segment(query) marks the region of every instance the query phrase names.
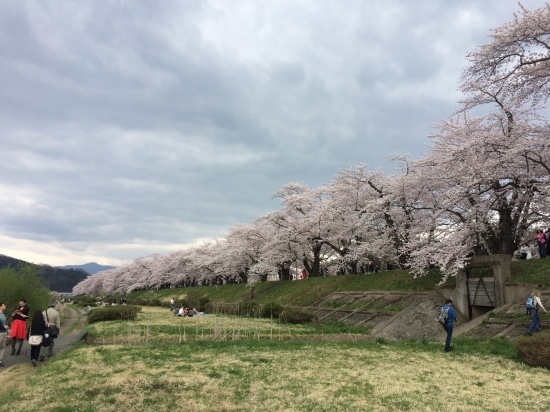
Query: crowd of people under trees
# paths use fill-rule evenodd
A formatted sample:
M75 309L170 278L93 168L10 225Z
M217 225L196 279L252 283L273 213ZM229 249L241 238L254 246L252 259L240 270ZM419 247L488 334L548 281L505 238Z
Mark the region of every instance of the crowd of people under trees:
M157 255L137 259L132 264L96 274L79 283L73 290L76 294L127 293L134 290L197 284L210 284L218 278L251 284L267 280L290 280L296 268L305 268L308 277L346 273L361 273L361 263L370 260L381 269L388 266L406 268L416 275L422 275L432 265L438 266L445 277L456 273L473 254L505 254L519 258L546 257L548 243L541 232L550 226L550 124L545 117L545 107L550 91L550 5L531 11L523 8L510 22L491 30L489 42L476 48L465 57L469 63L460 80L462 95L459 108L450 119L434 126L429 151L419 159L395 156L398 173L387 174L363 164L338 171L333 181L316 188L289 182L273 195L282 201L280 210L263 215L251 223L231 226L224 237L203 245L163 256Z

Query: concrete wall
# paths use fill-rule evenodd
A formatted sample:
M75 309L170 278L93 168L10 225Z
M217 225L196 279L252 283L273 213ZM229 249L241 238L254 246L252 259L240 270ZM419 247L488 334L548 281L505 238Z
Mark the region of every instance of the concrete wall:
M518 299L523 297L527 298L526 294L527 295L531 293L535 287L534 285L519 285L515 286L506 286L505 289L506 302L510 302Z
M474 268L490 267L493 273L495 288L495 307L502 306L510 300L506 294L506 289L505 282L507 278L511 276L510 270L511 256L507 255L488 255L484 256L476 256L471 259L463 270L459 271L457 278L456 300L453 299L455 308L468 318L469 308L467 284L467 271ZM472 306L472 318L487 312L487 309ZM474 275L469 279L475 279Z

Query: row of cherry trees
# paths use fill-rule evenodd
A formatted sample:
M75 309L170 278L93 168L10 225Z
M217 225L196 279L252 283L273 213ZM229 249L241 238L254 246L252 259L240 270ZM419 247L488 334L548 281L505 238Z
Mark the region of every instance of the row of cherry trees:
M388 174L360 165L339 171L332 182L317 188L309 188L301 184L289 183L273 195L281 200L280 210L261 216L252 223L232 226L225 237L204 245L165 256L157 255L138 259L132 264L90 276L74 288L74 293L129 292L133 290L179 286L191 281L209 281L217 277L234 278L251 284L270 278L288 280L292 269L304 267L310 276L318 276L321 269L331 272L342 270L355 273L359 265L369 260L411 268L414 274L421 274L431 264L438 264L446 275L452 275L473 254L512 254L521 241L530 241L534 229L550 227L549 208L550 169L550 126L545 117L545 105L550 89L550 8L546 6L532 12L525 9L510 22L492 31L490 41L467 56L471 64L464 72L462 80L463 102L451 120L435 126L430 153L419 159L394 158L398 173Z

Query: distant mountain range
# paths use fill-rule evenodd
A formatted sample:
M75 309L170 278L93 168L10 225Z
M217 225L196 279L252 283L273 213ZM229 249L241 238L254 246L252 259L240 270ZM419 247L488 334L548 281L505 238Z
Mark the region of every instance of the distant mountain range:
M17 271L22 267L27 266L35 267L37 270L39 275L43 278L45 286L52 291L61 292L71 292L74 286L88 277L89 273L81 268L60 268L47 265L38 265L0 254L0 269L11 268Z
M73 265L57 266L58 268L65 269L79 269L83 270L89 274L92 275L102 271L108 270L116 268L116 266L107 266L98 264L94 262L90 262L82 265Z

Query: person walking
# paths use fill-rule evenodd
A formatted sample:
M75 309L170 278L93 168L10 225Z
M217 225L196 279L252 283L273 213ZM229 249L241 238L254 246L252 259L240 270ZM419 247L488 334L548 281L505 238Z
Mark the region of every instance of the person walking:
M7 342L7 337L9 330L7 326L7 321L4 312L6 310L6 306L4 303L0 303L0 367L6 366L2 362L3 357L5 350Z
M36 311L33 316L30 327L30 331L29 336L43 336L47 328L47 325L44 319L43 313L39 311ZM41 343L37 345L31 345L30 354L31 362L36 368L37 364L37 361L39 358L41 346Z
M456 322L456 312L453 306L453 302L451 299L447 299L445 305L441 308L441 312L446 311L447 315L443 324L443 327L447 334L444 351L446 352L451 352L451 342L454 325Z
M49 304L47 309L43 312L43 316L45 319L48 327L51 326L56 326L58 334L50 336L51 340L50 345L46 347L46 356L49 357L53 356L54 342L55 338L57 338L60 332L60 327L61 325L59 313L55 309L55 302L51 301ZM44 360L44 356L41 356L40 359L42 361Z
M531 336L534 331L540 331L540 318L538 314L539 309L543 309L546 314L547 310L544 307L541 301L541 294L540 290L534 290L531 295L526 304L528 311L532 318L527 334L527 335Z
M173 312L174 312L175 298L172 298L170 301L170 311Z
M19 356L23 343L26 338L26 320L28 319L30 312L30 308L26 304L26 300L22 298L12 314L11 336L12 342L12 348L11 355ZM17 352L16 349L16 342L17 344Z

